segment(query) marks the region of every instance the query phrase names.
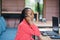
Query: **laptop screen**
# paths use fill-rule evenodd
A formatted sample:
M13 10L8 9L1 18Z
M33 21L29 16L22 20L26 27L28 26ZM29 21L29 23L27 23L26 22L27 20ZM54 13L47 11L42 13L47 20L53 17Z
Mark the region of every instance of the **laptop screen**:
M52 17L52 21L54 28L56 26L57 28L58 24L58 17Z

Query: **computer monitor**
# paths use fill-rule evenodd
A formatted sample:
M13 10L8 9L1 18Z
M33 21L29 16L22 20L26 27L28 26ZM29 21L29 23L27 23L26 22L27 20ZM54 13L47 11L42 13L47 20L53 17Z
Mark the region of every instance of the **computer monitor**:
M59 34L59 30L58 21L58 17L52 17L52 21L53 27L53 31Z

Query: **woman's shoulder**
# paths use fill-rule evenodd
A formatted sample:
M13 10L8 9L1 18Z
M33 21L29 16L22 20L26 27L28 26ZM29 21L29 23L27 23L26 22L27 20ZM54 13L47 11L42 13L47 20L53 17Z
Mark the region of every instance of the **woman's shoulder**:
M20 26L24 24L22 22L18 24L20 25L17 26Z
M23 22L19 23L19 26L24 26L26 24L22 21Z
M18 25L18 29L19 28L23 27L23 23L19 23Z

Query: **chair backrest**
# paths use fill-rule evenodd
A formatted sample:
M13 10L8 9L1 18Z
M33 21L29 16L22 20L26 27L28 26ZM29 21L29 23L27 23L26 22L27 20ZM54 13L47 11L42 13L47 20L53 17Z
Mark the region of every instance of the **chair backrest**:
M59 34L59 30L58 21L58 17L52 17L52 21L53 27L53 31Z
M0 16L0 23L2 31L6 30L6 26L7 26L6 22L3 16Z

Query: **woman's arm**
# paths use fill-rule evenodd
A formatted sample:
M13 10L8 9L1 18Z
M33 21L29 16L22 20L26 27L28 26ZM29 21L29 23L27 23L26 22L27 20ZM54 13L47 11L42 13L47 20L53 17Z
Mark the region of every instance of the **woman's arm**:
M27 22L30 26L30 28L34 31L34 35L39 36L41 34L37 26L35 25L34 25L33 21L32 21L30 16L25 18Z
M43 36L42 35L38 36L38 39L41 40L50 40L52 39L48 36Z
M38 37L39 40L43 40L43 36L41 35L39 36Z

